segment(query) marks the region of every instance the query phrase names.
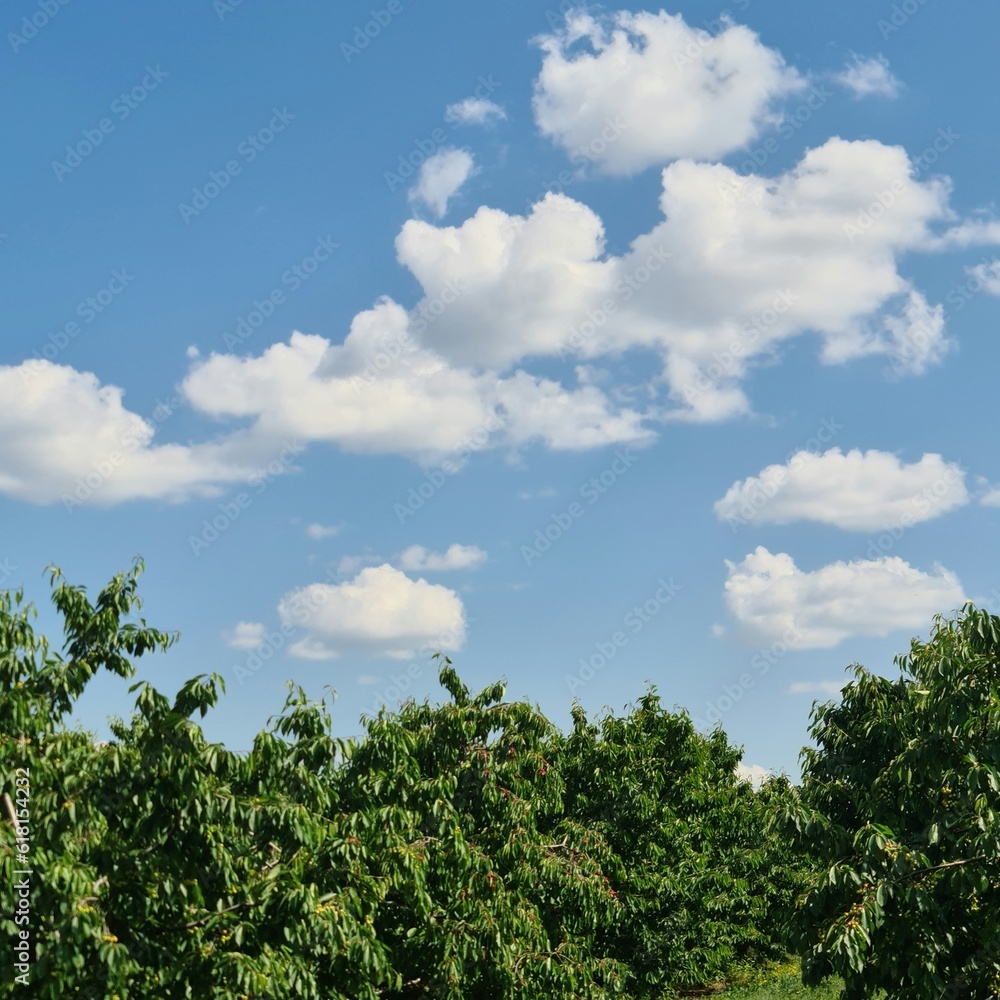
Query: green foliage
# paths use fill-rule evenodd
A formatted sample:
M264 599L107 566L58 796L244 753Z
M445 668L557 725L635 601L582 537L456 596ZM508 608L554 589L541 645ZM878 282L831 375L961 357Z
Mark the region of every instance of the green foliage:
M937 619L929 642L913 641L909 654L896 660L901 672L897 681L877 677L859 666L840 703L816 708L811 732L817 747L804 751L804 779L798 803L787 811L787 824L802 843L815 852L822 869L796 911L794 941L802 955L805 981L815 983L835 971L846 979L846 998L870 997L881 986L891 1000L1000 997L1000 620L970 605L954 620Z
M725 979L737 963L778 958L781 954L782 920L789 901L803 885L790 851L767 833L768 817L779 808L790 790L786 779L773 779L759 795L735 776L740 754L718 729L710 738L698 734L686 713L668 713L653 690L625 717L608 716L599 727L589 723L579 706L574 711L575 730L559 741L554 760L566 783L566 813L589 830L591 851L599 843L601 859L620 908L617 919L602 926L598 947L628 966L630 994L656 998L669 986L692 986Z
M5 758L26 775L31 799L21 814L30 843L30 997L128 998L602 998L616 995L669 996L673 987L721 980L739 963L778 953L780 909L797 885L788 848L764 835L768 816L788 799L788 784L776 782L759 795L733 775L739 756L721 733L701 737L685 715L667 713L651 693L625 718L608 717L596 728L577 711L574 732L564 736L529 704L505 701L502 683L473 696L444 659L440 678L451 699L441 705L408 703L366 720L363 739L335 740L326 701L312 702L293 685L283 709L243 756L208 742L192 716L204 716L224 690L221 677L196 676L171 700L147 683L133 685L135 712L106 745L66 726L66 715L90 678L101 668L126 679L137 657L170 647L175 638L135 620L140 563L108 584L94 604L53 570L53 600L66 622L62 654L31 630L32 611L20 594L0 596L0 732ZM24 863L12 823L0 821L0 876L8 886ZM5 914L0 931L8 956L21 927ZM0 992L17 990L8 961Z

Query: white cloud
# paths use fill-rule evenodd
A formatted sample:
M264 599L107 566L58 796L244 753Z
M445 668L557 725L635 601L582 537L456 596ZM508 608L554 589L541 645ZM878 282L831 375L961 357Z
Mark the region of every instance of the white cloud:
M751 411L740 384L755 363L772 360L786 340L809 333L821 337L823 362L832 364L880 354L891 361L895 375L917 374L941 359L948 348L941 306L932 306L897 270L904 253L937 248L932 226L952 217L945 180L916 181L905 150L876 142L833 139L804 155L800 163L776 178L743 176L727 166L680 161L663 170L662 220L620 257L606 256L603 224L591 209L563 195L548 195L523 217L484 207L459 226L439 227L415 220L407 221L397 239L398 258L420 281L426 296L415 312L426 310L450 281L463 291L420 332L422 341L452 363L503 369L527 357L560 354L586 359L639 349L656 352L663 360L662 376L674 405L673 416L706 421L726 419ZM865 222L873 191L894 190L892 208Z
M538 499L544 499L552 497L556 495L556 490L551 487L545 487L537 491L522 491L518 493L518 499L526 501Z
M837 77L837 81L852 91L856 97L879 96L891 98L897 96L901 88L901 83L892 73L887 59L881 54L875 57L863 58L856 54Z
M413 545L404 550L397 560L400 568L409 571L443 571L475 568L483 564L489 556L486 552L474 545L463 545L455 543L444 552L433 552L420 545Z
M788 689L788 694L808 694L827 695L831 697L839 697L843 688L847 685L848 681L819 681L817 682L793 682Z
M226 637L227 645L232 648L242 650L257 649L266 638L267 630L264 624L252 622L239 622Z
M440 218L446 214L449 201L475 171L473 156L465 150L452 148L445 148L433 154L423 163L416 183L409 193L410 200L423 202Z
M372 685L378 682L379 678L375 675L362 674L356 678L356 682L360 685Z
M341 529L340 526L330 526L317 523L312 523L307 526L305 530L308 537L314 540L322 540L337 535Z
M461 101L448 105L445 112L445 120L452 124L475 125L486 125L496 121L505 120L507 116L503 108L494 102L486 99L471 97Z
M121 390L68 367L39 361L0 369L0 494L44 504L88 490L88 502L108 504L136 498L177 500L217 494L224 485L245 481L289 440L333 443L349 452L402 455L423 463L460 462L474 451L539 444L557 451L650 441L651 420L719 421L753 411L743 382L756 365L773 362L789 340L805 335L818 337L826 364L879 355L891 360L895 374L919 374L948 351L942 307L930 304L898 269L904 255L1000 238L1000 222L956 219L946 179L917 180L904 150L872 141L832 140L805 153L798 165L775 177L746 176L726 166L681 160L662 171L661 220L620 255L607 254L603 223L591 209L564 195L547 195L524 217L485 207L455 228L410 219L396 238L397 257L420 282L424 296L411 312L386 298L356 315L342 344L299 333L253 357L223 354L192 358L183 396L201 414L249 424L208 443L154 445L155 423L125 409ZM525 370L531 359L559 355L570 362L567 384ZM653 371L639 384L618 384L612 364L627 352L637 352L632 371ZM890 208L875 214L872 192L891 192ZM599 384L590 360L605 358ZM114 453L122 459L105 476L101 471Z
M399 570L384 564L362 569L352 581L339 584L313 584L286 594L277 607L282 623L306 630L307 634L290 648L291 654L308 659L332 659L346 651L374 657L411 658L419 652L455 651L464 644L466 623L463 602L453 590L421 580L412 580Z
M980 496L979 501L981 505L992 507L1000 507L1000 486L988 486L984 494Z
M181 388L195 407L217 416L256 417L253 434L285 435L308 441L334 441L347 451L405 455L429 463L495 446L518 447L536 441L558 450L579 450L606 444L648 440L651 435L637 412L624 408L614 409L603 392L590 385L568 391L557 383L518 371L508 378L453 367L436 354L416 345L405 310L386 299L373 309L356 315L346 342L335 346L323 337L294 333L287 344L275 344L255 359L215 354L191 372ZM372 359L387 360L376 369Z
M413 219L404 225L395 243L399 260L418 278L429 300L450 281L464 290L450 306L430 323L422 334L423 341L456 363L503 368L529 355L556 354L569 334L573 321L612 292L615 275L615 263L599 261L604 249L603 223L590 208L565 196L548 194L524 218L484 206L458 227L439 227Z
M16 367L0 367L0 494L37 503L62 502L71 510L81 503L108 505L130 499L182 500L193 496L216 496L223 484L246 480L268 458L269 439L248 440L236 433L223 442L194 445L154 444L155 423L124 408L122 388L101 384L95 375L45 361L28 361Z
M767 779L773 776L773 773L760 765L746 765L740 763L736 765L736 772L738 780L751 783L755 789L759 789Z
M985 218L975 218L962 221L928 242L927 249L943 251L966 248L978 245L1000 245L1000 220Z
M969 275L978 279L982 286L982 290L991 295L1000 296L1000 258L988 262L984 262L966 269Z
M610 173L629 174L682 157L717 158L744 146L778 118L777 102L803 85L798 73L786 66L780 54L764 46L749 28L728 23L716 34L688 25L679 14L620 11L600 20L582 12L569 12L563 30L537 39L544 54L534 96L535 118L542 132L568 151L575 162L594 161Z
M773 554L761 546L738 564L726 561L729 575L725 585L725 598L728 608L741 627L742 638L749 644L771 645L779 640L796 649L830 648L851 636L884 636L899 628L927 628L935 613L946 613L963 603L963 589L954 574L938 565L932 574L922 572L895 556L868 561L837 562L808 573L797 568L790 554Z
M735 483L714 506L716 516L735 525L748 522L784 524L805 519L857 531L874 531L901 525L907 527L940 515L969 501L964 472L955 463L947 463L939 454L925 454L919 461L907 464L891 453L875 450L863 452L855 448L844 455L838 447L819 454L800 450L784 465L777 464L766 467L757 475Z

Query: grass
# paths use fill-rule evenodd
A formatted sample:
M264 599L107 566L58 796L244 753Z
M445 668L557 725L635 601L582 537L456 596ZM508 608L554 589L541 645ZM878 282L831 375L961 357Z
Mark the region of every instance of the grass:
M745 984L733 987L719 995L720 1000L838 1000L841 994L842 984L839 980L828 981L818 988L807 988L802 986L797 963L789 963L775 969L768 974L751 976Z
M691 1000L741 1000L839 1000L843 984L840 980L831 980L817 988L803 988L797 962L789 961L783 964L772 966L766 969L749 969L737 974L728 989L718 988L715 992L710 989L679 994Z
M837 1000L840 996L842 983L830 981L817 988L809 988L803 987L799 976L796 974L775 979L771 984L759 987L738 988L721 995L729 1000Z

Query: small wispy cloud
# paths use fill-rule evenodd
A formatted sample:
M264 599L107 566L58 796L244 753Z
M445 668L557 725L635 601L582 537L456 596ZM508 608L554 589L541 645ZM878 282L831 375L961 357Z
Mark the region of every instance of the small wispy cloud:
M448 105L445 112L445 120L452 124L475 125L486 125L508 118L504 109L493 101L473 97Z
M899 94L902 84L892 73L887 59L881 54L875 57L863 58L855 55L836 78L838 82L850 90L857 97L878 96L890 98L895 97Z
M305 530L308 537L314 540L320 540L332 537L338 534L340 530L340 526L332 526L316 523L312 523L307 526Z
M260 623L250 622L239 622L226 636L227 645L231 648L243 650L255 649L266 639L266 626Z
M410 200L423 202L440 218L446 214L449 201L475 172L474 157L464 149L446 148L434 154L423 163L416 183L409 193Z
M789 694L810 694L838 696L846 685L847 681L819 681L817 682L795 682L790 685L788 691Z

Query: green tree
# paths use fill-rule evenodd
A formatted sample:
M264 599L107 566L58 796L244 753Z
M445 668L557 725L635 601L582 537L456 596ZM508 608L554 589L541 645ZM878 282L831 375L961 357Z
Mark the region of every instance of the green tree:
M802 883L791 850L768 833L769 818L788 792L787 779L774 779L759 795L735 774L742 754L719 729L707 736L698 733L686 712L669 713L653 689L625 716L606 715L599 725L589 723L581 707L574 708L574 731L560 740L553 757L565 781L565 814L589 830L584 845L600 841L610 887L621 907L617 919L601 927L596 946L627 966L629 995L659 998L667 988L701 986L726 979L737 964L765 961L783 956L784 917Z
M895 658L901 675L892 681L858 667L840 702L817 706L810 732L817 746L804 750L804 776L798 803L787 811L787 823L803 846L815 852L823 868L798 906L794 926L795 944L802 955L805 982L814 984L835 972L845 978L847 999L874 996L880 987L891 1000L1000 997L1000 620L970 605L952 619L936 618L929 641L913 640L909 654Z
M61 652L32 629L33 608L18 594L0 594L0 743L10 770L0 838L0 879L10 887L14 871L31 868L26 926L8 912L0 920L0 941L9 956L27 928L27 989L13 977L22 970L4 963L0 992L43 998L288 998L358 1000L483 997L492 1000L599 1000L631 990L650 997L717 978L738 961L775 952L777 902L789 895L787 848L764 835L766 815L788 790L778 782L759 796L734 776L739 755L721 732L700 737L685 716L665 713L652 693L626 718L606 718L599 733L577 711L574 731L566 737L531 704L505 700L503 683L472 695L445 657L439 677L450 698L440 705L410 701L367 720L360 739L336 740L327 706L291 684L285 705L243 755L207 741L198 723L224 692L217 675L194 677L171 699L146 682L132 685L136 707L128 721L117 720L106 744L67 724L75 701L98 670L132 679L136 658L172 647L176 636L152 629L138 616L139 562L90 599L53 570L52 598L65 623Z

